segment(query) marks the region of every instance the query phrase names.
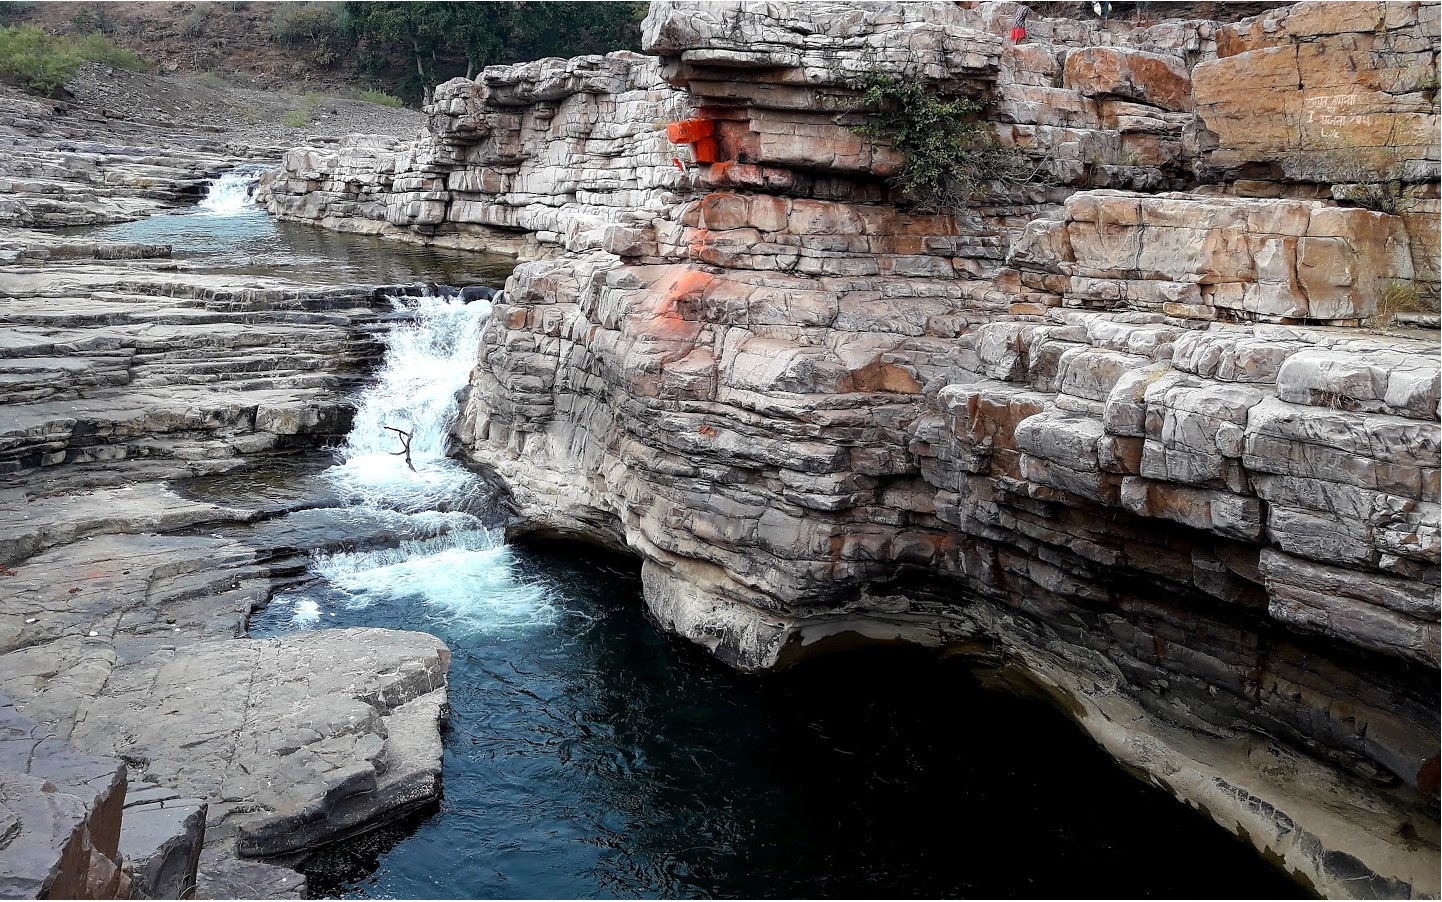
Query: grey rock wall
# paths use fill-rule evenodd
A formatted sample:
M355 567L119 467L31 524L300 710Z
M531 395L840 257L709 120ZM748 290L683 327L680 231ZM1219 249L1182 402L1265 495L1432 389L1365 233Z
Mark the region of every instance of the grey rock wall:
M1011 4L656 4L644 29L655 63L627 55L489 69L477 83L442 86L428 138L372 165L308 158L271 183L271 209L341 228L371 228L421 242L487 241L474 224L538 230L508 246L534 260L517 268L485 331L458 437L463 456L498 479L515 514L512 534L573 535L637 552L647 604L659 623L745 670L776 668L857 640L919 642L1024 674L1059 701L1112 755L1211 816L1328 897L1437 895L1439 371L1436 334L1377 321L1378 300L1392 283L1430 285L1418 250L1436 243L1436 219L1359 209L1326 167L1232 167L1228 122L1266 114L1268 82L1236 74L1253 45L1359 47L1375 40L1416 55L1438 49L1435 16L1415 4L1304 4L1232 26L1180 21L1143 28L1031 19L1028 43L1007 43ZM967 210L923 217L904 209L885 180L901 160L853 133L852 77L878 67L985 99L995 134L1049 168L1047 184L996 187ZM644 74L652 111L710 120L720 161L677 169L655 122L632 122L639 144L597 144L574 126L619 111ZM1416 92L1396 90L1336 115L1369 130L1416 122ZM575 171L627 173L599 215L565 191ZM1358 95L1373 73L1363 64L1330 73L1334 93ZM1436 172L1407 163L1409 198L1435 196ZM1436 161L1435 145L1403 141L1397 159ZM1195 84L1222 71L1239 79L1227 96ZM371 197L363 216L344 195Z

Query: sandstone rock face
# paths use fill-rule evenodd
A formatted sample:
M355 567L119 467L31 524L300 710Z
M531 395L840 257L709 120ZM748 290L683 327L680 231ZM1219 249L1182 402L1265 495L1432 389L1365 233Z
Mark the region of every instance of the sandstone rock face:
M1248 164L1277 165L1287 178L1315 182L1427 181L1437 179L1439 123L1436 110L1438 9L1432 4L1367 2L1341 3L1304 2L1220 29L1216 38L1218 59L1200 62L1194 73L1197 110L1220 144L1210 155L1209 165L1230 169Z
M0 811L0 893L9 898L127 899L135 888L130 867L121 852L122 810L126 796L126 767L120 760L89 755L56 738L52 732L23 714L10 700L0 695L0 787L4 787Z
M1376 90L1361 50L1436 53L1433 13L1405 4L1304 4L1234 26L1179 21L1146 28L1031 19L1027 44L1007 43L1012 5L667 3L654 6L643 31L660 66L626 55L490 69L480 82L443 85L429 135L394 159L435 159L435 146L471 147L428 181L386 183L385 162L346 177L412 241L462 234L456 199L472 185L560 185L548 144L525 126L559 102L567 123L615 110L645 69L668 83L647 82L675 117L705 121L716 161L688 168L623 218L618 195L595 242L583 217L560 229L514 213L523 202L580 217L570 197L488 190L494 198L465 218L548 225L517 252L545 258L518 267L487 325L458 437L464 455L506 488L516 533L572 534L640 554L646 603L659 622L743 670L772 669L855 639L914 642L1017 667L1059 700L1112 754L1254 843L1325 896L1437 895L1439 368L1435 334L1364 329L1388 286L1434 280L1418 249L1436 245L1436 222L1420 214L1436 180L1407 161L1437 158L1402 140L1380 169L1343 173L1272 147L1238 158L1245 122L1312 83L1236 76L1251 41L1292 52L1358 49L1324 81L1337 94ZM855 76L879 68L984 99L990 126L1050 172L1045 184L994 186L973 206L941 216L908 212L886 180L904 160L852 132ZM271 209L326 223L344 164L315 159L272 183ZM1406 171L1411 209L1362 209L1345 190ZM693 144L625 158L634 184L659 185ZM497 156L499 122L517 122L536 155ZM590 72L633 72L620 90L569 94ZM616 150L578 139L599 172L615 165ZM1412 102L1388 91L1386 117Z
M1341 199L1382 196L1406 222L1418 282L1434 300L1438 293L1438 190L1439 162L1438 71L1439 11L1434 4L1366 2L1341 3L1304 2L1220 29L1216 36L1217 59L1201 62L1194 71L1196 110L1216 146L1204 155L1205 166L1229 177L1243 177L1235 184L1250 192L1278 177L1286 184L1331 184L1331 194Z
M273 215L318 223L326 227L439 245L543 256L561 250L599 249L605 241L626 240L659 209L674 203L695 174L672 164L677 153L666 140L664 123L686 118L685 99L662 82L656 61L636 54L617 54L486 68L475 82L457 78L438 87L429 107L431 130L409 146L388 139L353 135L331 152L299 149L284 156L281 171L263 183L261 194Z
M70 268L61 286L45 268L12 267L0 283L7 328L0 349L0 401L0 473L19 474L62 464L147 459L158 466L166 460L173 475L196 475L242 465L248 455L284 450L346 434L352 410L340 393L347 383L333 373L338 363L361 364L379 352L375 341L346 327L374 315L379 296L373 289L304 289L256 278L244 289L219 276L118 272L108 267ZM0 553L7 562L38 549L21 545Z
M1402 217L1315 201L1200 196L1193 194L1138 195L1130 192L1096 191L1075 194L1067 200L1061 219L1033 221L1010 258L1029 300L1051 306L1150 310L1190 319L1232 318L1279 322L1353 323L1376 315L1378 300L1393 282L1412 282L1415 275L1407 228Z

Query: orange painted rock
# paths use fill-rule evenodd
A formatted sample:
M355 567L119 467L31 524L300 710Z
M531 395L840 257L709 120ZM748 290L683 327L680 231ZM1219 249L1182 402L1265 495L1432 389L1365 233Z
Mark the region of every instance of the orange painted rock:
M690 119L668 125L667 130L668 139L674 144L690 144L695 143L714 134L715 125L713 121L708 119Z

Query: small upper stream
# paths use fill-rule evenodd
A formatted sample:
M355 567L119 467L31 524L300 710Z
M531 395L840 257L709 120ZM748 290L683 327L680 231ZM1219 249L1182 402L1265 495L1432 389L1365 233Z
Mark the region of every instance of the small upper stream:
M202 266L210 272L278 277L309 284L371 283L376 284L403 284L426 281L455 285L502 283L514 265L511 258L412 245L366 236L325 231L306 224L276 220L254 203L254 194L264 167L239 167L212 181L197 208L108 226L59 230L89 238L172 245L172 259L182 266Z
M1249 849L1160 792L1125 774L1071 724L1045 706L983 690L962 667L920 653L859 653L818 660L785 674L757 678L736 674L687 643L663 635L646 618L634 563L562 547L542 550L505 545L479 480L445 456L446 437L475 356L487 306L434 298L395 300L415 317L390 331L385 365L359 399L354 429L336 464L312 477L339 503L336 520L393 518L410 538L393 547L361 547L313 556L309 580L281 592L251 622L252 636L361 625L428 631L442 637L455 652L449 681L453 715L445 737L445 795L438 810L318 853L306 864L313 894L371 898L818 897L1281 897L1301 892ZM336 237L271 222L242 204L243 223L219 238L203 224L212 216L166 217L148 234L209 234L236 258L293 239L295 257L330 253L342 246ZM356 264L338 255L327 271ZM424 272L433 281L461 281L443 273Z

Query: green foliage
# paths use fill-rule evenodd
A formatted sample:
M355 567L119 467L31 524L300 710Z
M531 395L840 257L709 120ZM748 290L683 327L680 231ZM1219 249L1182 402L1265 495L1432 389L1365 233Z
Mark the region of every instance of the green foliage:
M12 22L27 16L34 8L35 4L26 0L0 0L0 23Z
M289 127L299 129L304 128L310 124L320 104L320 97L313 93L308 93L301 98L298 105L285 113L282 118L282 123Z
M134 52L119 46L98 31L80 38L67 39L72 50L83 59L130 71L145 71L150 68L149 63Z
M301 50L307 61L316 66L329 66L339 60L354 44L354 38L349 34L345 9L342 4L329 2L281 3L272 20L271 31L273 40Z
M61 40L48 34L37 26L21 25L12 27L0 27L0 77L13 81L44 94L55 94L72 77L82 61L80 57L66 48Z
M381 91L368 89L360 92L357 96L359 100L388 107L399 108L404 106L404 102L399 98Z
M116 46L112 41L98 32L84 37L52 36L33 24L9 27L0 26L0 77L45 94L57 93L75 73L83 61L90 60L115 67L139 71L147 68L146 62L132 52Z
M72 27L76 33L88 33L93 31L108 32L110 27L109 19L105 10L101 5L91 9L82 9L74 14L71 18Z
M640 22L646 11L646 3L516 2L458 3L437 2L346 2L345 9L349 35L372 52L379 48L407 57L411 74L394 83L396 91L413 101L434 84L457 75L471 76L486 66L551 56L568 56L639 48Z
M1342 194L1342 199L1365 209L1394 215L1398 212L1400 187L1378 184L1361 184L1348 187Z
M988 192L988 183L1016 183L1037 181L1042 170L1018 150L999 144L989 130L975 118L982 104L967 97L946 98L915 80L879 73L869 73L858 78L852 86L861 93L850 108L870 111L867 121L854 129L859 135L884 143L905 154L905 164L891 181L912 208L922 212L938 212L963 208Z

